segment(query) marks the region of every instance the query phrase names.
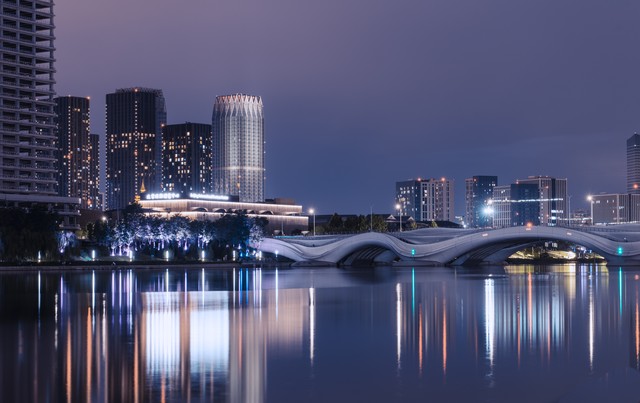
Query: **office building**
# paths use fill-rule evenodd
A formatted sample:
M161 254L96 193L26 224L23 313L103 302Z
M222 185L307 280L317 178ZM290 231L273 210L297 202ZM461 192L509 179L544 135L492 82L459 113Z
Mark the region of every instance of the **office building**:
M629 223L635 223L640 222L640 194L632 194L602 194L590 196L592 224L597 225L603 225Z
M183 124L165 125L162 130L163 148L162 156L163 160L163 174L162 187L164 192L180 192L211 193L212 140L211 125L187 122Z
M538 221L540 225L552 226L559 225L568 225L569 221L567 185L567 179L559 179L547 176L531 176L526 179L517 180L516 184L530 184L538 186L538 195L532 195L532 199L538 199L539 205L539 217Z
M414 220L423 222L430 221L449 221L454 222L455 218L454 205L454 181L446 178L436 179L419 179L396 182L396 203L400 204L401 210L399 214L411 216Z
M627 192L633 194L640 194L640 135L636 133L627 140Z
M140 194L146 191L158 191L161 187L162 166L161 151L162 126L166 123L166 113L164 97L161 90L136 87L117 90L113 93L106 95L106 136L107 144L106 161L107 209L123 209L129 204L140 199Z
M212 181L214 193L223 194L238 195L241 202L258 202L264 200L265 167L264 162L264 129L263 106L261 97L242 94L217 96L212 113L213 153Z
M60 197L57 192L56 143L54 116L54 44L53 1L39 0L22 0L18 2L2 1L2 35L0 103L0 205L27 207L38 205L54 210L63 217L62 228L75 229L75 218L78 214L77 206L80 201L76 198Z
M497 176L474 176L465 180L465 190L466 213L465 220L468 227L481 227L493 227L493 208L488 204L493 196L493 190L497 184Z
M97 185L96 179L92 177L92 167L98 164L98 160L92 160L93 153L90 132L90 100L86 97L66 96L55 98L55 117L58 146L58 193L62 196L81 198L80 209L97 208L90 196L90 187Z

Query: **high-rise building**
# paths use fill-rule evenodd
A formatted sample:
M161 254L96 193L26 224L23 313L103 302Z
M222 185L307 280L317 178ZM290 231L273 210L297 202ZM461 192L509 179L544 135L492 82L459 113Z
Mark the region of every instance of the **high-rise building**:
M489 205L490 200L492 199L494 187L497 185L497 176L474 176L465 180L465 184L466 192L465 191L466 213L465 219L468 227L489 227L493 226L493 209Z
M455 218L454 203L454 181L451 179L442 178L440 179L428 179L422 181L422 204L421 221L447 221L454 222Z
M217 96L213 109L212 122L213 143L212 148L213 155L212 178L213 189L215 193L239 196L241 202L256 202L264 200L265 167L264 162L264 128L263 105L261 97L242 94L231 95Z
M90 146L88 192L87 208L92 209L103 210L104 206L103 195L100 190L101 173L102 173L101 165L100 150L101 149L100 134L92 133L89 137Z
M81 199L80 207L84 209L89 208L89 186L91 178L90 174L92 161L91 160L90 121L90 99L85 97L65 96L55 98L55 117L58 145L58 192L60 196L77 197Z
M449 221L454 222L455 218L454 205L454 181L445 178L437 179L420 179L396 182L396 201L401 207L400 214L412 216L416 221Z
M640 135L636 133L627 140L627 193L640 194Z
M36 204L44 205L54 209L64 218L63 227L74 228L78 199L59 197L57 192L56 145L54 114L54 45L53 0L2 1L1 75L0 100L0 204L5 205L17 205L26 207Z
M140 198L141 191L161 191L161 145L162 127L166 122L166 113L164 97L161 90L136 87L135 88L119 89L114 93L106 94L106 127L107 149L106 155L107 209L121 209Z
M163 174L162 187L164 192L197 193L211 193L212 138L211 125L187 122L183 124L165 125L163 129L163 153Z
M532 184L538 186L539 194L535 198L539 199L539 220L540 225L552 226L559 225L566 225L569 223L568 204L567 179L561 179L545 176L531 176L526 179L518 180L515 183L522 184Z

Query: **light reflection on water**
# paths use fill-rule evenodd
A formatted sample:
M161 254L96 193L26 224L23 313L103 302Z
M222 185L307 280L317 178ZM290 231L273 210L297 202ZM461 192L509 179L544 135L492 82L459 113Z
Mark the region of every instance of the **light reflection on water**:
M464 269L437 268L315 269L222 269L89 271L80 273L0 273L0 389L3 401L226 401L230 402L297 401L423 401L425 396L434 401L585 401L639 399L640 390L640 272L618 268L567 265Z

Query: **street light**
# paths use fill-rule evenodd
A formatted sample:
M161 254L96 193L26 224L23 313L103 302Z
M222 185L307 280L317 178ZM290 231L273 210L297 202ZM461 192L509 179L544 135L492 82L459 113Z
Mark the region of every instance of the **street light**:
M399 232L402 232L402 219L401 210L401 206L400 204L396 204L396 210L398 210L399 218Z
M309 209L309 214L312 214L313 216L313 236L317 235L316 234L316 225L315 210L312 208Z
M587 197L587 201L591 202L590 203L591 224L591 225L595 225L594 221L593 212L593 197L592 195L588 195Z

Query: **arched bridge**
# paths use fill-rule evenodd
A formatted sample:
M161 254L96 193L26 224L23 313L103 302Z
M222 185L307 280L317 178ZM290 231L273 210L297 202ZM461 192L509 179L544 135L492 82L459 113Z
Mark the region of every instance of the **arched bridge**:
M583 246L602 256L611 264L640 264L640 225L621 225L613 227L585 227L573 228L540 226L528 227L515 227L491 230L436 229L430 228L406 232L389 234L372 232L346 236L333 236L274 238L263 239L257 247L264 252L275 253L288 258L299 264L316 265L355 265L359 263L422 265L461 265L475 263L500 264L515 252L529 246L545 241L563 241Z

